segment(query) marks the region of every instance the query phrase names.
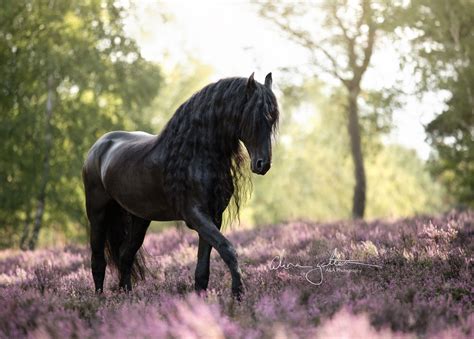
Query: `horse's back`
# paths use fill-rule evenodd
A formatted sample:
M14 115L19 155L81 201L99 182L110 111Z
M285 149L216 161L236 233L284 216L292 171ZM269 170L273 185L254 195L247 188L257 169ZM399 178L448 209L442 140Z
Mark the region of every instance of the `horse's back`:
M113 131L105 134L96 141L89 151L83 167L83 172L84 184L87 185L87 180L98 180L102 181L108 167L112 161L114 159L121 156L131 148L139 148L143 149L147 147L151 140L155 138L155 135L140 131L129 132L125 131Z

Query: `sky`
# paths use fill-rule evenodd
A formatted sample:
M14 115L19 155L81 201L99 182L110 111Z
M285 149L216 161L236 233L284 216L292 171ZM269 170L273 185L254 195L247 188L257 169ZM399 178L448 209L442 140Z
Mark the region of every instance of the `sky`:
M304 49L290 41L270 23L259 17L255 5L243 0L199 1L168 1L138 0L126 24L126 30L138 43L145 59L158 62L166 69L178 64L186 64L191 59L197 59L212 66L215 71L211 80L232 76L248 76L254 71L256 79L262 82L267 72L272 72L274 84L278 84L278 78L284 76L279 70L285 67L295 67L300 68L308 65L308 54ZM385 141L389 143L397 143L416 150L419 156L424 159L428 159L430 148L425 140L424 125L443 109L443 100L447 97L447 93L429 93L420 99L412 94L404 98L405 103L402 108L393 113L395 127ZM397 50L403 53L409 50L408 40L397 44L381 41L372 58L371 65L364 78L362 86L367 89L375 89L392 86L396 81L401 81L406 92L414 90L413 77L407 72L401 72L398 66ZM322 73L321 78L325 81L335 81ZM163 13L168 18L164 24L162 19Z

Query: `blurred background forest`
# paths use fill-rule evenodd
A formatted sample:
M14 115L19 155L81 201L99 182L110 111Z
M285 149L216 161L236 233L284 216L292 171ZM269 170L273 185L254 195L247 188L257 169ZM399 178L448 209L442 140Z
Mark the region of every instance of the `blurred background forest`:
M181 103L207 83L228 76L249 76L254 70L261 83L266 72L273 72L275 91L281 107L280 131L275 144L272 170L264 177L253 178L253 193L243 209L240 223L253 226L300 218L324 221L333 219L395 217L442 212L454 207L467 208L474 206L474 67L474 0L379 0L323 0L303 2L258 1L182 2L80 0L0 0L0 247L20 247L25 249L85 240L87 233L81 170L87 151L99 136L110 130L141 130L157 134Z

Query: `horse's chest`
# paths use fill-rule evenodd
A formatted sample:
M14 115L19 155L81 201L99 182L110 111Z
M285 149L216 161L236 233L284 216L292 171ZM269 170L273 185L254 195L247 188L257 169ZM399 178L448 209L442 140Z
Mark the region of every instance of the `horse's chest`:
M234 190L233 183L231 178L221 177L216 179L213 183L210 188L212 198L227 206L229 201L232 196Z

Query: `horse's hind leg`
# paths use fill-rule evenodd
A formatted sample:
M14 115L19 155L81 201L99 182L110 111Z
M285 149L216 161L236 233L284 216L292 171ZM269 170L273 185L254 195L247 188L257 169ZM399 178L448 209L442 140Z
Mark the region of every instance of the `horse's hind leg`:
M125 239L120 248L119 266L120 274L120 280L119 287L127 291L132 291L132 286L131 282L132 268L136 254L142 245L145 237L146 232L151 221L140 218L129 213L125 212L123 216L123 222L127 224L125 226L128 231Z
M105 276L106 264L104 253L107 232L106 217L106 207L110 200L107 194L99 189L86 189L86 209L88 218L90 222L90 236L91 258L91 266L93 278L95 286L95 291L99 293L103 291L103 285Z
M105 276L106 266L106 262L104 254L104 250L106 237L106 229L101 221L103 218L102 214L91 219L91 232L90 236L91 256L91 266L93 278L95 286L95 291L99 293L103 291L103 287Z

